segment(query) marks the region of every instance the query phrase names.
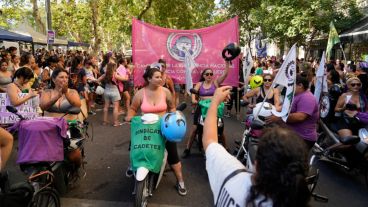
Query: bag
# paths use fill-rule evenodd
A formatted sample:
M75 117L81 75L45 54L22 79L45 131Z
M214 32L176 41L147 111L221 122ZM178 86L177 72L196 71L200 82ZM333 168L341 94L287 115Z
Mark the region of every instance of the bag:
M207 114L207 112L209 108L211 103L211 99L204 99L206 100L201 100L199 103L200 108L201 110L201 114L203 118L205 118ZM224 113L224 106L225 106L223 102L220 103L222 104L219 104L217 112L217 116L218 118L222 118Z
M165 141L161 134L161 127L160 120L152 124L143 124L140 116L134 116L131 121L131 134L130 159L133 171L136 171L138 167L146 167L150 171L155 173L159 173L163 161L165 148Z
M95 94L102 95L104 94L104 88L103 87L99 85L99 87L98 85L95 92L97 93Z
M13 185L9 190L0 189L0 206L22 207L27 206L28 206L33 196L34 190L33 186L29 183L27 182L24 182Z

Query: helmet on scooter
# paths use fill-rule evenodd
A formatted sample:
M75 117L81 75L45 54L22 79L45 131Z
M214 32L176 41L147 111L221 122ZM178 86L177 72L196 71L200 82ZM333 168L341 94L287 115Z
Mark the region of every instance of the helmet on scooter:
M169 141L174 142L180 142L184 139L186 132L186 128L187 126L185 117L182 112L178 111L174 112L168 113L163 116L161 120L161 132L164 137Z
M260 102L262 103L257 103L255 107L253 109L253 116L256 117L257 117L256 115L258 114L258 119L264 121L264 117L265 118L272 115L272 111L274 108L275 107L271 104L267 102L264 103Z
M250 79L249 84L252 90L253 89L259 87L263 84L263 77L259 75L256 75L254 76Z

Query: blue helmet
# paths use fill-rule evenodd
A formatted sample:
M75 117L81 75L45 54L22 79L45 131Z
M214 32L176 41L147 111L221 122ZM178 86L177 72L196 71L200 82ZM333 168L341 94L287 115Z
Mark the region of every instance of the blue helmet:
M187 125L185 117L183 113L179 111L168 113L167 113L162 117L161 122L161 132L164 137L169 141L174 142L180 142L184 139L186 132Z

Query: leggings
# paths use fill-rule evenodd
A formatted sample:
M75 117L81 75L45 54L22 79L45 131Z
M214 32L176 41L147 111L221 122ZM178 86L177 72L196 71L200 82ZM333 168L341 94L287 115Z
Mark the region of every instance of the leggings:
M169 165L173 165L178 163L180 162L177 150L177 144L174 142L172 142L166 141L166 149L168 153L168 163Z

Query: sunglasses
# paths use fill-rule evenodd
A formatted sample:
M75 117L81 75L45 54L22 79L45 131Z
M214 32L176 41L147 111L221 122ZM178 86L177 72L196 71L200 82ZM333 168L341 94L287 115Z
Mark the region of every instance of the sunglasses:
M272 79L264 79L264 82L272 82Z
M206 73L203 75L208 76L213 76L213 73Z
M350 83L351 87L356 87L354 86L361 87L361 83L351 83L351 85Z

